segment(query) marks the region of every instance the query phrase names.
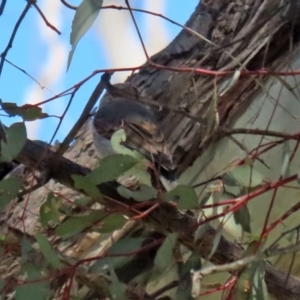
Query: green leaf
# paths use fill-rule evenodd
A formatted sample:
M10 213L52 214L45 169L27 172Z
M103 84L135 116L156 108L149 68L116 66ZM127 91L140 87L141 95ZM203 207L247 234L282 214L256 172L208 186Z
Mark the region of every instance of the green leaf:
M265 281L265 273L266 261L259 261L257 262L253 262L249 264L246 268L244 268L238 279L236 287L233 294L234 299L249 300L247 299L256 300L265 300L269 299L267 287Z
M216 233L214 237L213 244L213 246L209 255L208 260L213 256L217 249L221 239L222 235L222 229L223 225L221 224L219 224L218 229L217 227Z
M152 187L151 187L147 185L141 185L138 190L130 190L123 186L119 186L117 189L118 193L123 197L127 199L128 199L132 198L133 200L141 202L149 200L157 197L157 195L158 191Z
M31 299L40 300L44 300L48 299L51 294L50 287L50 282L47 276L43 277L43 274L45 274L45 270L30 263L26 262L22 266L21 273L26 274L28 279L32 281L32 282L25 283L21 285L17 285L16 290L15 299L18 300ZM46 280L40 280L44 279Z
M155 268L159 273L163 273L175 263L175 259L173 253L173 249L176 243L178 237L177 233L174 233L167 235L164 242L161 246L157 252L154 262Z
M250 188L256 187L262 185L264 181L264 176L252 166L248 164L243 164L245 165L238 166L229 172L225 174L224 173L223 179L224 183L229 186L242 186Z
M53 227L59 222L59 218L63 215L60 211L60 210L62 206L62 199L58 197L55 197L53 193L51 192L47 195L47 200L41 205L40 210L40 221L42 226L45 227L49 226Z
M124 155L119 154L115 155L111 155L101 159L98 167L85 177L89 180L94 184L97 185L101 183L106 182L112 181L116 179L137 164L139 161L128 155Z
M286 141L283 146L283 154L282 161L281 174L283 178L285 178L289 176L290 172L290 154L291 152L289 148L289 144L288 141Z
M70 39L70 43L72 48L69 54L67 68L68 69L70 65L72 58L78 42L91 26L95 20L100 10L104 0L83 0L77 9L72 23L72 29Z
M178 277L179 284L178 288L176 292L175 300L191 300L191 289L192 285L191 270L200 270L201 268L201 260L199 255L200 254L195 252L190 255L190 256L187 261L183 264L179 265L179 279Z
M120 154L127 155L131 156L139 160L143 159L144 157L141 153L135 150L131 150L123 145L121 144L124 143L126 140L126 135L124 129L120 129L113 134L111 138L111 143L112 147L115 152Z
M297 174L297 182L300 186L300 170Z
M95 231L102 233L109 233L119 229L123 227L123 226L127 221L127 220L123 215L119 214L112 214L108 216L103 220L103 225L98 229Z
M96 184L92 183L89 177L88 179L88 176L90 175L86 176L73 175L71 176L74 181L74 183L75 187L79 190L83 190L86 194L90 196L91 198L96 199L102 196Z
M3 179L0 183L0 210L1 210L11 201L18 195L18 193L22 186L23 181L19 178L5 178L7 179Z
M163 195L163 200L168 202L169 201L173 201L177 203L179 209L189 209L194 208L198 206L198 198L195 191L192 187L184 185L178 185L176 188L171 191L164 194Z
M0 119L0 140L2 140L6 142L7 142L6 135L5 127L3 125ZM0 100L1 102L1 98Z
M55 229L55 234L63 238L68 238L73 236L92 226L93 225L106 217L107 213L100 210L96 211L92 211L88 214L79 216L75 216L71 217L66 220Z
M110 269L110 275L111 283L109 287L110 295L111 295L111 299L118 300L127 300L128 298L126 294L127 289L127 285L123 283L120 282L113 268L111 266Z
M133 176L136 178L139 185L145 185L152 186L151 179L151 177L148 171L147 172L148 166L143 162L139 162L131 168L123 174L122 173L122 177L126 177L129 178ZM119 182L121 183L119 177Z
M84 196L80 198L74 200L74 204L81 207L86 207L92 204L93 202L93 200L89 197L84 197Z
M251 233L251 225L250 227L251 218L250 213L247 207L248 206L242 206L240 209L234 212L234 219L236 224L240 224L245 232Z
M23 122L18 122L13 124L7 129L6 130L6 142L2 140L1 141L1 161L4 162L10 162L15 158L16 158L23 148L26 142L27 136L26 128Z
M130 252L135 251L140 248L145 239L143 238L136 238L126 237L114 243L111 248L107 251L108 256L111 254L119 254L124 253L124 256L114 257L106 257L98 261L90 268L90 272L95 273L97 273L109 266L115 269L124 266L128 261L132 260L132 256L125 255L125 254Z
M205 223L199 226L198 227L195 233L194 240L194 241L198 241L197 240L202 238L209 228L210 227L209 223Z
M22 240L21 245L21 253L22 261L27 261L28 259L29 254L33 251L32 244L32 242L28 240L28 239L24 237Z
M43 119L49 117L48 113L43 113L41 108L35 105L27 104L18 107L16 103L5 102L1 102L2 109L8 114L11 116L18 116L22 117L24 121L33 121L39 119Z
M46 260L55 268L57 269L61 269L64 265L60 260L58 255L52 247L47 238L47 237L40 233L37 233L35 237L37 242L39 245L41 251Z
M44 281L42 282L26 283L22 285L18 285L16 288L16 292L15 297L16 300L33 299L38 300L45 300L49 299L50 290L49 285L50 284Z
M3 287L4 289L4 284L5 284L3 279L0 279L0 292L1 294Z

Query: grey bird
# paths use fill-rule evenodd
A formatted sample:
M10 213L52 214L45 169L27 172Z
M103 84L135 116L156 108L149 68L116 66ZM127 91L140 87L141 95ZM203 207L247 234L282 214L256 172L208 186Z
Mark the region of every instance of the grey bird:
M153 111L141 104L137 102L138 96L137 90L130 86L124 84L112 85L108 82L107 91L101 101L99 108L95 114L92 123L92 129L94 142L95 146L101 157L114 153L110 140L113 134L118 130L123 129L126 135L126 139L124 142L124 146L132 150L136 150L151 162L153 162L158 166L168 171L174 170L174 166L171 153L154 115Z

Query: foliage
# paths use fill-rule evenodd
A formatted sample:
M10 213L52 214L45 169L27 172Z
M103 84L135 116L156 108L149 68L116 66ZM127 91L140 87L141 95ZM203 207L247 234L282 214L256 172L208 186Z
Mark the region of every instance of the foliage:
M146 94L153 88L152 79L159 73L167 88L155 92L158 100L163 96L157 115L180 116L178 124L184 124L176 138L168 127L170 135L164 141L157 129L165 120L153 125L147 118L136 127L137 118L133 111L129 129L143 139L153 156L166 155L163 150L171 143L176 170L167 170L155 158L147 160L140 151L126 148L123 143L127 138L123 128L112 133L110 145L116 153L102 158L91 172L93 152L85 153L91 144L90 140L83 142L74 160L86 155L88 159L81 166L62 158L67 146L76 147L82 141L78 132L104 88L111 88L109 81L112 72L106 72L92 94L84 112L62 143L51 152L43 145L43 154L28 153L27 123L52 117L42 107L49 99L42 103L18 105L14 102L0 101L1 108L7 117L13 117L18 120L8 127L0 123L1 164L13 166L23 162L27 168L23 174L2 175L0 183L1 233L0 240L4 269L0 283L1 297L20 299L132 299L169 297L182 300L203 297L222 291L223 299L268 299L269 293L274 294L274 282L268 283L265 279L270 269L267 261L280 265L274 258L283 259L282 269L287 271L286 278L292 278L291 270L299 249L298 194L300 180L299 163L299 132L291 133L293 127L279 127L279 115L288 112L291 116L290 124L298 119L298 107L290 102L286 107L278 91L274 92L262 76L270 75L265 68L272 67L274 80L299 103L298 86L289 83L277 69L273 58L281 57L286 48L297 45L299 37L295 34L300 28L296 21L300 12L290 3L281 4L286 8L279 19L273 9L277 2L267 2L253 11L260 28L248 27L253 24L242 19L226 30L207 24L211 38L200 36L204 25L183 27L185 32L177 37L166 51L151 60L142 42L148 64L138 67L128 68L133 72L140 69L141 94L138 100L126 93L127 101L141 101L153 109L159 105ZM66 68L70 67L78 43L93 24L105 4L104 0L83 0L76 9L71 28L70 41L71 47ZM257 101L248 110L250 115L245 122L238 114L247 110L245 101L255 96L248 91L259 89L272 106L272 112L264 106L267 101ZM95 73L54 97L71 96L66 109L60 116L56 134L77 92ZM30 7L34 7L51 30L59 31L49 22L36 1L28 1L18 23L22 22ZM0 75L18 28L17 23L7 47L0 56ZM287 38L283 36L279 47L273 36L278 32L289 29L294 41L287 42ZM219 11L228 16L229 11L235 12L235 19L243 13L234 6L228 7L225 3ZM217 283L206 282L204 277L213 273L224 273L226 278L217 279ZM129 1L124 1L142 41L142 37ZM166 170L183 175L173 183L167 181ZM222 19L215 8L214 17L200 17L208 23L211 18L217 24ZM198 98L198 77L203 77L203 95ZM149 134L161 148L155 153L149 140ZM185 85L184 73L188 73L193 88ZM63 188L56 183L46 183L50 177L64 184ZM283 255L292 256L290 267L284 260ZM272 23L263 34L259 31L267 24ZM0 18L5 6L4 0L0 5ZM225 44L219 36L229 34ZM268 111L271 115L260 117L261 111ZM279 276L283 271L274 270L272 276ZM169 84L176 92L176 97L168 90ZM282 288L288 290L290 286L288 280ZM65 0L60 4L72 8ZM237 124L244 124L245 128L236 128ZM269 15L264 11L257 15L266 6ZM126 119L118 127L125 127ZM259 136L259 142L252 137ZM255 70L258 65L264 68Z

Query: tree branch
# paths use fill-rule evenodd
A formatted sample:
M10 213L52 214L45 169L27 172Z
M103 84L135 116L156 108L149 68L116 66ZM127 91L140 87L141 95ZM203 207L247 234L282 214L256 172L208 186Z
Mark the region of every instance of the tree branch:
M158 232L179 232L180 241L186 246L193 251L197 251L201 257L208 258L212 249L216 231L209 226L202 237L195 242L193 234L189 231L195 224L196 220L186 214L181 214L177 209L161 204L159 209L153 211L144 221L152 224ZM81 166L63 157L60 158L56 165L55 169L50 169L55 153L43 146L28 140L26 144L16 160L35 170L40 171L51 170L50 174L52 178L62 184L75 190L74 183L71 175L79 175L86 176L91 170ZM295 277L288 274L267 264L265 280L270 293L280 299L300 299L300 280ZM221 237L219 244L214 254L209 260L215 264L225 264L240 259L245 251L237 245L226 240L225 238ZM129 205L133 202L123 198L116 192L117 183L105 183L98 186L103 198L104 204L111 207L116 206L116 202L110 200L112 199ZM290 278L285 282L287 277Z

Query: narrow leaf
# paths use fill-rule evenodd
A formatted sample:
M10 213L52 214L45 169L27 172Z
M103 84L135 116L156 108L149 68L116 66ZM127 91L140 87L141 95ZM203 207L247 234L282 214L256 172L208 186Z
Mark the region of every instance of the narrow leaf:
M263 184L264 180L264 176L252 166L248 164L243 164L245 165L238 166L229 172L225 174L224 173L223 179L225 184L230 186L234 185L238 186L239 185L250 188L259 186Z
M200 270L201 268L201 261L200 257L198 253L194 252L188 259L184 264L179 265L179 284L178 288L176 292L175 300L189 300L191 299L192 289L191 291L192 286L192 282L191 271L194 270Z
M71 32L70 41L72 48L69 54L67 68L68 69L70 65L74 52L78 42L91 26L95 20L100 10L104 0L83 0L77 9L72 23L72 30Z
M109 233L122 228L123 226L127 221L125 217L123 215L119 214L112 214L108 216L103 220L103 225L96 231L103 233Z
M243 206L238 210L234 212L234 219L236 224L240 224L242 227L243 231L245 231L249 233L251 233L251 229L250 225L251 219L250 213L247 207L248 206Z
M164 242L161 246L157 252L154 262L156 269L159 273L163 273L175 263L175 259L173 253L173 249L176 243L177 239L177 234L175 233L171 233L173 234L170 234L166 237Z
M213 241L213 246L209 255L209 256L208 260L209 259L213 256L217 249L221 239L222 235L222 224L220 224L217 229L216 232L216 234Z
M290 151L288 142L285 142L283 148L283 154L282 161L281 174L283 178L285 178L289 176L290 170Z
M141 202L149 200L157 197L157 195L158 191L152 187L145 185L141 185L138 190L130 190L123 186L119 186L117 189L118 193L123 197L127 199L133 199L133 200Z
M109 256L109 254L119 254L124 253L124 256L113 257L108 257L102 259L98 261L90 268L90 272L95 273L97 273L101 271L108 266L109 266L115 269L123 266L129 261L133 258L132 257L125 254L130 252L135 251L140 248L143 242L144 242L144 238L136 238L126 237L114 243L110 249L108 250L108 256Z
M59 269L63 267L64 266L62 262L60 260L58 255L52 247L47 238L47 237L40 233L37 233L35 237L37 242L39 245L41 251L46 260L55 268Z
M74 216L69 218L60 225L55 229L55 234L64 238L68 238L77 234L90 227L104 218L108 214L102 211L93 211L88 214L79 216Z
M113 268L111 266L110 269L110 273L111 285L109 286L109 290L111 295L111 299L118 300L127 300L128 298L126 294L127 289L127 285L119 281L119 280Z

